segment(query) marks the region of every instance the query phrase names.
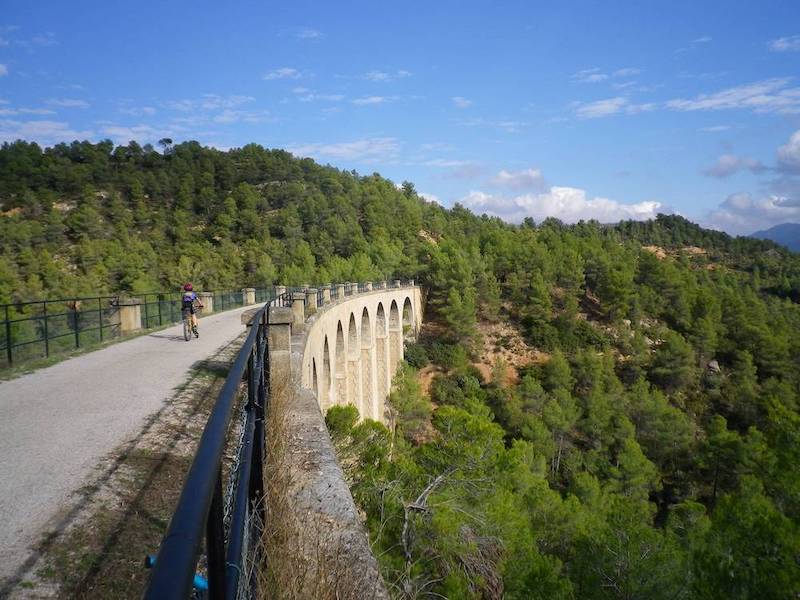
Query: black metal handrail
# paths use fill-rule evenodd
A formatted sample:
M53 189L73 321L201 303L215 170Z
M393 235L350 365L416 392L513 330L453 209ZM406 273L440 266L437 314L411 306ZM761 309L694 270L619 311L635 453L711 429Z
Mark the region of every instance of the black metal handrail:
M268 398L266 376L267 366L266 305L254 316L250 332L228 374L204 430L167 533L161 544L145 598L152 600L184 599L189 597L204 537L206 544L209 590L212 598L235 598L242 576L246 576L244 546L256 547L264 512L263 462L264 458L264 415ZM230 423L239 395L240 383L245 380L247 388L246 418L243 442L239 451L238 472L229 476L237 478L226 551L222 487L222 460ZM247 522L256 524L248 528Z
M234 600L242 583L252 589L252 581L241 582L241 577L252 577L252 571L245 568L245 560L259 560L257 540L264 522L264 486L263 477L265 438L264 420L269 400L267 329L268 306L289 307L293 302L293 294L307 288L293 287L274 295L253 317L251 330L228 374L204 430L166 535L162 541L145 597L149 600L162 599L186 599L190 594L204 540L206 551L210 598ZM246 382L247 398L243 440L239 448L236 472L227 477L236 481L231 503L232 511L227 532L224 523L222 486L223 476L223 454L242 380ZM364 286L349 286L353 295L366 290ZM244 547L251 549L249 558L244 556ZM317 306L322 306L321 289Z

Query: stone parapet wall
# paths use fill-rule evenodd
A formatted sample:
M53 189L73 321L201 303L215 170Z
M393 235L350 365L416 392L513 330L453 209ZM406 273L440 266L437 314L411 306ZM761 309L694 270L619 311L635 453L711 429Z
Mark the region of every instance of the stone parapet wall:
M414 286L390 287L358 293L354 285L352 294L340 296L333 302L323 300L323 305L297 327L298 308L269 307L270 403L267 413L267 521L265 525L265 544L270 598L377 599L389 598L364 527L337 459L322 415L332 405L355 404L362 416L384 421L383 406L396 365L403 355L403 331L409 337L420 329L422 313L420 288ZM297 303L307 300L298 296Z

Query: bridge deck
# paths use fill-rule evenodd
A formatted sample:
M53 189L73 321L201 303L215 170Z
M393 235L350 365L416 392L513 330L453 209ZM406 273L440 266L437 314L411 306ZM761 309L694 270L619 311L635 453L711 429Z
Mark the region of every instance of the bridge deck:
M140 431L147 417L156 412L183 382L194 364L214 354L217 349L233 340L243 332L240 314L252 306L208 316L200 321L200 338L185 343L179 325L77 357L7 382L0 383L0 588L18 573L33 555L33 547L45 532L57 526L70 505L71 495L81 487L104 456Z

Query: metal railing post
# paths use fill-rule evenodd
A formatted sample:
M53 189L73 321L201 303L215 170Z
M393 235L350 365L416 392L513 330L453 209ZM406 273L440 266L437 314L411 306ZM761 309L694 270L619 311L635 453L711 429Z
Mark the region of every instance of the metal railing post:
M75 339L76 349L80 347L80 328L78 304L76 300L73 306L75 331Z
M98 304L98 316L99 330L100 342L104 341L103 340L103 320L102 307L101 298L99 297L97 298Z
M224 533L221 467L218 467L217 478L207 520L206 531L208 562L208 577L210 597L214 600L224 600L225 592L225 544Z
M144 298L144 328L147 329L149 328L148 304L147 295L145 293Z
M7 359L10 367L13 362L12 354L11 333L11 325L10 321L9 308L7 304L5 307L5 320L7 355Z
M49 336L48 325L47 304L46 300L43 304L44 328L45 355L45 357L49 357Z

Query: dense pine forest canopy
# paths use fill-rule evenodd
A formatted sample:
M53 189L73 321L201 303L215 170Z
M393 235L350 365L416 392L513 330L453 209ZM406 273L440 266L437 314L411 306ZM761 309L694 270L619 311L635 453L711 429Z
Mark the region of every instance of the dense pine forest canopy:
M358 421L352 408L331 409L327 421L387 581L396 597L506 598L796 598L800 587L800 257L771 242L707 231L678 216L613 225L585 222L570 226L555 220L512 225L456 207L449 210L422 200L408 182L399 187L379 176L345 172L254 145L224 152L186 143L155 151L151 146L77 143L46 149L20 141L0 148L0 302L116 291L140 292L174 287L189 279L204 288L375 279L393 275L418 278L428 290L426 328L419 343L409 345L390 400L391 426ZM488 375L481 362L490 329L501 322L517 333L533 358L511 369L497 359ZM511 342L501 337L491 342L500 350Z

